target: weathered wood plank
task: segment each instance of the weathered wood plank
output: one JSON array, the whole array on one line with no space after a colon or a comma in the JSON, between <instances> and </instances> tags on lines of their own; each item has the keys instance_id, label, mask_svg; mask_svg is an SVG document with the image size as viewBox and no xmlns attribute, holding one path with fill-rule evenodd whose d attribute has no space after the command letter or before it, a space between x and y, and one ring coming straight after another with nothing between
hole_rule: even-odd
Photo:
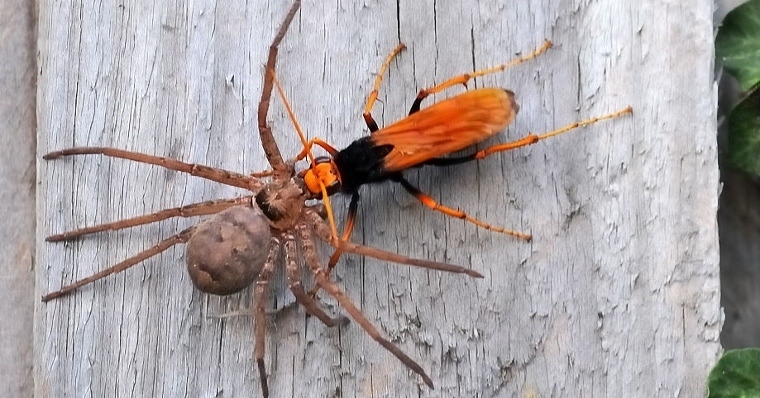
<instances>
[{"instance_id":1,"label":"weathered wood plank","mask_svg":"<svg viewBox=\"0 0 760 398\"><path fill-rule=\"evenodd\" d=\"M0 254L0 339L3 343L0 347L0 395L17 397L30 396L33 392L33 341L32 336L34 303L35 189L35 45L36 22L33 3L22 0L0 1L0 94L0 199Z\"/></svg>"},{"instance_id":2,"label":"weathered wood plank","mask_svg":"<svg viewBox=\"0 0 760 398\"><path fill-rule=\"evenodd\" d=\"M381 126L405 115L417 90L462 72L507 61L550 37L557 46L538 60L480 80L471 86L504 86L516 91L522 111L498 140L504 141L631 105L637 114L476 163L453 168L410 170L408 178L440 201L497 224L533 232L531 245L484 231L426 210L396 186L365 188L355 240L412 256L471 266L487 275L481 280L411 269L348 256L335 277L373 322L427 370L437 385L433 392L354 325L331 330L305 315L279 286L278 309L269 331L267 362L273 396L510 396L535 393L541 396L589 396L594 395L699 396L709 367L718 354L720 324L716 211L718 179L715 134L711 2L643 2L624 7L614 2L510 3L499 1L367 3L306 1L281 49L278 72L305 130L340 147L366 133L360 115L379 63L400 39L410 46L391 67L374 114ZM187 4L139 1L116 5L82 1L41 4L39 152L77 145L103 145L153 153L244 172L267 167L257 138L255 116L267 46L289 3L280 1L237 4L202 1ZM219 299L194 291L185 273L180 248L72 295L37 307L36 391L43 396L258 396L250 318L215 319L213 315L249 307L250 293ZM39 235L233 194L235 190L135 163L88 157L40 164ZM182 219L119 233L103 233L68 245L38 244L38 292L47 292L146 248L193 222ZM277 99L269 119L287 158L300 147ZM340 313L333 300L326 299L328 309Z\"/></svg>"}]
</instances>

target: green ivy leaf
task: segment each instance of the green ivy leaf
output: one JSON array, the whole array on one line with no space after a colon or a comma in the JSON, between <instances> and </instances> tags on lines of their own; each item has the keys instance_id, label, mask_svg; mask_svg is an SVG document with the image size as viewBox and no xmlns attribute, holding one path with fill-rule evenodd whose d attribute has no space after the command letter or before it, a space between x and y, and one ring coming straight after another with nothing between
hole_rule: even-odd
<instances>
[{"instance_id":1,"label":"green ivy leaf","mask_svg":"<svg viewBox=\"0 0 760 398\"><path fill-rule=\"evenodd\" d=\"M722 62L727 72L737 78L743 90L746 91L760 83L760 0L751 0L736 8L727 14L719 30L715 41L716 55Z\"/></svg>"},{"instance_id":2,"label":"green ivy leaf","mask_svg":"<svg viewBox=\"0 0 760 398\"><path fill-rule=\"evenodd\" d=\"M725 397L740 398L755 398L760 397L760 349L756 348L747 348L727 351L720 359L710 373L708 381L708 398L721 398Z\"/></svg>"},{"instance_id":3,"label":"green ivy leaf","mask_svg":"<svg viewBox=\"0 0 760 398\"><path fill-rule=\"evenodd\" d=\"M752 91L735 106L730 112L727 119L728 127L728 162L732 167L759 178L760 176L760 88L757 88Z\"/></svg>"}]
</instances>

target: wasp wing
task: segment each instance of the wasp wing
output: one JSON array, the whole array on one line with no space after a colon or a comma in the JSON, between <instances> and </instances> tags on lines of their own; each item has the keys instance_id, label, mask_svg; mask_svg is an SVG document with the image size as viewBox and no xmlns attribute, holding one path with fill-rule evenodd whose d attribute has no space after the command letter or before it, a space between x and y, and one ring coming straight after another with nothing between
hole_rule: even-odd
<instances>
[{"instance_id":1,"label":"wasp wing","mask_svg":"<svg viewBox=\"0 0 760 398\"><path fill-rule=\"evenodd\" d=\"M388 145L394 148L385 156L383 165L385 170L390 172L403 170L420 164L427 160L455 152L487 139L501 130L513 120L519 108L514 99L514 95L511 91L495 88L483 88L470 91L434 104L373 133L370 138L375 145Z\"/></svg>"}]
</instances>

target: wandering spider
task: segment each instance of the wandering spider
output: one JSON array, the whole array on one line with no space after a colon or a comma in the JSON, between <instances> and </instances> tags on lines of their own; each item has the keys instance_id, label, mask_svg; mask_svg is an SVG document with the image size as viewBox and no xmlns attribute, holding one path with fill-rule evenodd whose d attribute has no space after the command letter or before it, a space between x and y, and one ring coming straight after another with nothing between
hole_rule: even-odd
<instances>
[{"instance_id":1,"label":"wandering spider","mask_svg":"<svg viewBox=\"0 0 760 398\"><path fill-rule=\"evenodd\" d=\"M303 180L295 174L295 161L284 161L266 119L274 81L274 73L278 47L300 5L300 0L296 0L281 25L270 47L258 113L258 123L262 145L272 170L248 175L162 157L104 147L81 147L52 152L42 157L46 160L75 155L96 154L159 166L253 192L253 194L230 199L202 202L164 210L155 213L75 230L48 237L47 241L69 241L90 233L121 229L152 223L174 217L213 216L200 224L190 227L111 267L43 296L43 302L57 298L104 277L124 270L181 243L187 243L187 264L193 283L202 291L222 295L238 292L255 281L254 296L255 354L263 395L268 397L268 387L264 361L265 339L270 278L283 257L289 287L298 303L327 326L339 325L341 319L330 317L305 290L301 280L299 265L299 250L303 255L303 261L311 272L316 286L330 294L371 337L417 374L432 388L432 380L418 364L383 336L330 278L319 258L314 235L337 249L397 263L481 277L479 273L462 267L436 262L409 258L374 248L342 241L336 235L334 226L327 225L323 204L306 204L317 197L305 189Z\"/></svg>"}]
</instances>

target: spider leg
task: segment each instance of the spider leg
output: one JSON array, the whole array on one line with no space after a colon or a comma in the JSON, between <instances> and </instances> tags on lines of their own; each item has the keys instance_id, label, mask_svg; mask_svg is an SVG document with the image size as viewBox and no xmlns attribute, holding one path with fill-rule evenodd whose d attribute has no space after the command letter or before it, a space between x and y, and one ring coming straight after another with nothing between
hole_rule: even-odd
<instances>
[{"instance_id":1,"label":"spider leg","mask_svg":"<svg viewBox=\"0 0 760 398\"><path fill-rule=\"evenodd\" d=\"M251 176L255 178L258 178L269 177L273 175L274 175L274 170L264 170L266 171L257 172L253 172L249 174Z\"/></svg>"},{"instance_id":2,"label":"spider leg","mask_svg":"<svg viewBox=\"0 0 760 398\"><path fill-rule=\"evenodd\" d=\"M189 240L196 228L197 227L193 226L184 230L177 234L160 242L156 245L111 267L96 273L91 276L84 278L64 287L57 291L52 292L42 297L42 301L46 302L53 299L63 296L83 286L112 274L120 272L125 270L180 243L185 243Z\"/></svg>"},{"instance_id":3,"label":"spider leg","mask_svg":"<svg viewBox=\"0 0 760 398\"><path fill-rule=\"evenodd\" d=\"M288 233L283 235L284 241L283 247L286 264L286 272L289 283L289 287L296 299L296 301L304 307L308 313L320 319L326 326L331 327L335 326L339 323L340 319L332 318L327 315L317 304L313 297L307 294L303 286L299 273L298 265L296 261L297 257L297 250L295 238L292 234Z\"/></svg>"},{"instance_id":4,"label":"spider leg","mask_svg":"<svg viewBox=\"0 0 760 398\"><path fill-rule=\"evenodd\" d=\"M300 5L300 0L296 0L288 12L270 46L264 74L262 93L258 108L258 125L261 143L267 158L275 174L286 176L290 172L284 162L271 129L266 120L273 88L273 80L270 72L275 70L278 51L278 47L289 27Z\"/></svg>"},{"instance_id":5,"label":"spider leg","mask_svg":"<svg viewBox=\"0 0 760 398\"><path fill-rule=\"evenodd\" d=\"M326 209L323 203L319 202L316 203L311 205L307 205L306 207L307 211L315 213L321 218L323 219L327 218Z\"/></svg>"},{"instance_id":6,"label":"spider leg","mask_svg":"<svg viewBox=\"0 0 760 398\"><path fill-rule=\"evenodd\" d=\"M430 388L434 388L432 380L419 365L396 346L386 339L382 337L378 331L374 326L362 313L342 290L326 276L325 269L320 266L318 256L312 241L308 238L309 234L306 225L302 224L297 224L296 229L302 242L302 246L304 250L307 265L308 265L315 277L316 283L336 299L346 310L349 314L373 339L399 359L403 364L416 373L421 376L424 381Z\"/></svg>"},{"instance_id":7,"label":"spider leg","mask_svg":"<svg viewBox=\"0 0 760 398\"><path fill-rule=\"evenodd\" d=\"M270 241L269 250L266 260L257 278L253 299L254 315L254 325L255 343L254 354L258 367L263 397L268 397L269 393L264 358L265 353L266 323L266 309L268 302L269 286L269 282L275 268L276 263L280 256L280 242L278 238L272 237Z\"/></svg>"},{"instance_id":8,"label":"spider leg","mask_svg":"<svg viewBox=\"0 0 760 398\"><path fill-rule=\"evenodd\" d=\"M419 259L410 258L375 248L346 241L341 241L333 237L329 228L316 212L306 208L305 213L308 218L310 225L320 238L335 248L339 248L346 252L354 253L394 263L454 273L462 273L473 277L482 278L483 275L474 270L449 264Z\"/></svg>"},{"instance_id":9,"label":"spider leg","mask_svg":"<svg viewBox=\"0 0 760 398\"><path fill-rule=\"evenodd\" d=\"M191 204L180 207L162 210L158 212L135 217L108 223L87 227L49 236L45 240L49 242L55 242L72 240L84 235L105 231L113 231L156 222L175 217L182 217L184 218L218 213L228 208L239 205L252 206L252 196L245 196L232 199L227 199L203 202Z\"/></svg>"},{"instance_id":10,"label":"spider leg","mask_svg":"<svg viewBox=\"0 0 760 398\"><path fill-rule=\"evenodd\" d=\"M58 151L51 152L43 156L43 159L48 160L55 159L66 156L92 154L98 154L110 157L132 160L137 162L151 164L200 177L221 183L227 185L241 188L252 191L258 191L263 185L259 180L253 177L217 168L197 164L187 163L174 159L150 155L137 152L122 150L114 148L102 147L77 147Z\"/></svg>"}]
</instances>

